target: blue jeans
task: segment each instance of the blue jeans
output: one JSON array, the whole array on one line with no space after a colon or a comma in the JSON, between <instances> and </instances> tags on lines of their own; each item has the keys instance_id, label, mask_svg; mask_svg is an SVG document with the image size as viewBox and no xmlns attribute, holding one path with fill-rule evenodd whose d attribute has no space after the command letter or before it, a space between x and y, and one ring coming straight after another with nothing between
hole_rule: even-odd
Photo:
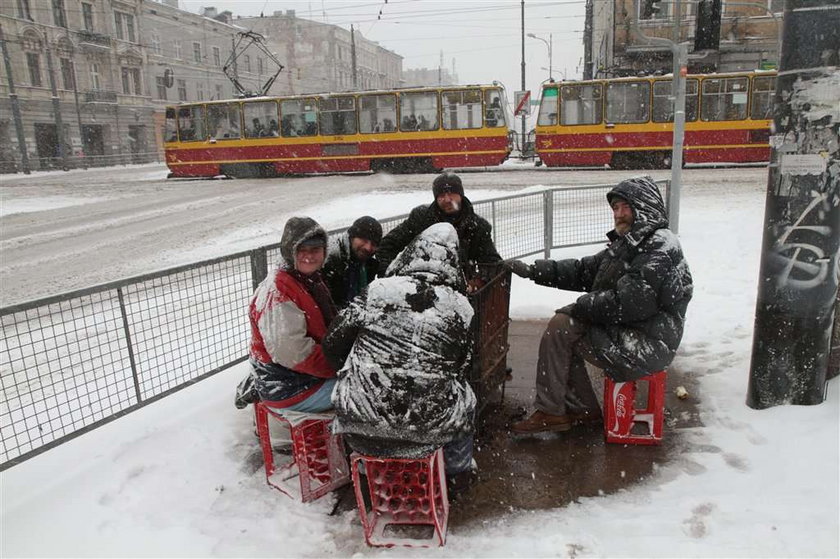
<instances>
[{"instance_id":1,"label":"blue jeans","mask_svg":"<svg viewBox=\"0 0 840 559\"><path fill-rule=\"evenodd\" d=\"M298 403L282 409L305 413L317 413L332 409L331 395L337 380L336 378L331 378L326 380L320 388L314 393L305 399Z\"/></svg>"},{"instance_id":2,"label":"blue jeans","mask_svg":"<svg viewBox=\"0 0 840 559\"><path fill-rule=\"evenodd\" d=\"M446 476L451 476L465 471L469 469L472 461L473 449L473 436L469 435L466 437L451 441L443 446L443 450Z\"/></svg>"}]
</instances>

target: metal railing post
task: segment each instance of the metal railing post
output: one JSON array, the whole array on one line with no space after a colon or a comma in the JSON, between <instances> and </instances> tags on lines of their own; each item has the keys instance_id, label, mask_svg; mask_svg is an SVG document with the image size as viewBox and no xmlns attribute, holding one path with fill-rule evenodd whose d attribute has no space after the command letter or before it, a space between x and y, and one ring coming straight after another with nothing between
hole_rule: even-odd
<instances>
[{"instance_id":1,"label":"metal railing post","mask_svg":"<svg viewBox=\"0 0 840 559\"><path fill-rule=\"evenodd\" d=\"M544 220L544 256L546 259L550 258L550 253L553 246L553 191L547 189L543 194Z\"/></svg>"},{"instance_id":2,"label":"metal railing post","mask_svg":"<svg viewBox=\"0 0 840 559\"><path fill-rule=\"evenodd\" d=\"M494 246L497 242L497 233L496 210L496 202L492 200L491 204L492 222L492 235Z\"/></svg>"},{"instance_id":3,"label":"metal railing post","mask_svg":"<svg viewBox=\"0 0 840 559\"><path fill-rule=\"evenodd\" d=\"M251 251L250 252L251 272L252 278L252 286L255 290L263 280L268 275L267 252L265 248L259 248Z\"/></svg>"},{"instance_id":4,"label":"metal railing post","mask_svg":"<svg viewBox=\"0 0 840 559\"><path fill-rule=\"evenodd\" d=\"M123 324L124 333L126 341L127 350L133 378L137 402L139 404L142 400L138 373L133 348L124 299L122 288L117 288L117 292Z\"/></svg>"}]
</instances>

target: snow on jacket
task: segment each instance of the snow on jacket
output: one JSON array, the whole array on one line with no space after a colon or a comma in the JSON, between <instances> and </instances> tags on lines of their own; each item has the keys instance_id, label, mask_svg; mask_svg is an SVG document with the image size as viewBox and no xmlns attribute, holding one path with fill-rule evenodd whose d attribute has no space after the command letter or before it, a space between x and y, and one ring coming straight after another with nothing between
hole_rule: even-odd
<instances>
[{"instance_id":1,"label":"snow on jacket","mask_svg":"<svg viewBox=\"0 0 840 559\"><path fill-rule=\"evenodd\" d=\"M386 275L389 266L398 253L404 249L417 235L435 223L451 223L456 229L459 242L459 261L463 269L469 269L477 263L494 263L502 260L496 249L491 236L492 227L486 220L475 213L472 204L466 197L462 197L461 211L453 218L447 215L433 201L429 206L422 205L413 209L408 217L383 238L377 252L380 277Z\"/></svg>"},{"instance_id":2,"label":"snow on jacket","mask_svg":"<svg viewBox=\"0 0 840 559\"><path fill-rule=\"evenodd\" d=\"M655 184L645 176L621 182L606 195L609 201L616 197L624 198L632 208L634 221L630 231L622 238L613 230L607 234L611 242L606 249L593 256L558 261L540 260L535 262L533 279L537 283L566 290L589 292L563 311L589 324L588 337L597 357L611 364L608 374L618 381L633 380L664 368L671 363L682 338L686 309L693 292L692 278L677 236L669 230L663 200Z\"/></svg>"},{"instance_id":3,"label":"snow on jacket","mask_svg":"<svg viewBox=\"0 0 840 559\"><path fill-rule=\"evenodd\" d=\"M326 232L311 219L294 217L289 220L281 242L281 253L285 262L258 285L250 304L249 315L251 330L250 357L257 390L261 399L274 407L286 407L302 401L320 388L325 379L335 377L335 371L328 363L322 351L321 342L327 330L328 322L311 291L321 288L326 296L326 287L318 274L304 278L294 271L294 255L300 243L313 237L322 237L326 244Z\"/></svg>"},{"instance_id":4,"label":"snow on jacket","mask_svg":"<svg viewBox=\"0 0 840 559\"><path fill-rule=\"evenodd\" d=\"M467 381L472 346L469 340L473 310L464 292L466 283L458 266L457 234L450 224L436 224L424 231L402 251L392 265L393 275L372 282L364 294L339 313L324 341L324 350L331 362L337 365L342 363L333 397L336 414L335 429L339 432L435 447L472 433L475 396Z\"/></svg>"},{"instance_id":5,"label":"snow on jacket","mask_svg":"<svg viewBox=\"0 0 840 559\"><path fill-rule=\"evenodd\" d=\"M347 232L330 239L327 258L322 271L324 279L330 291L334 303L340 308L346 306L352 299L363 291L364 287L360 283L362 269L364 269L368 284L375 278L379 264L375 255L367 259L364 263L357 261L351 249L351 240Z\"/></svg>"}]
</instances>

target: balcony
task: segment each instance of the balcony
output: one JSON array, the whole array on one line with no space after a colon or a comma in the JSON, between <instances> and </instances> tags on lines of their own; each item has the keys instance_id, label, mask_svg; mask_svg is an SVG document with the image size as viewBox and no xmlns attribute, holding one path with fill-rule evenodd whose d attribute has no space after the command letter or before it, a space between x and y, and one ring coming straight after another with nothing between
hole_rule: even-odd
<instances>
[{"instance_id":1,"label":"balcony","mask_svg":"<svg viewBox=\"0 0 840 559\"><path fill-rule=\"evenodd\" d=\"M84 92L85 103L94 103L117 104L117 93L112 91L98 90L88 90Z\"/></svg>"},{"instance_id":2,"label":"balcony","mask_svg":"<svg viewBox=\"0 0 840 559\"><path fill-rule=\"evenodd\" d=\"M111 49L111 37L107 35L102 34L85 30L78 30L76 33L78 34L80 47L87 47L97 49Z\"/></svg>"}]
</instances>

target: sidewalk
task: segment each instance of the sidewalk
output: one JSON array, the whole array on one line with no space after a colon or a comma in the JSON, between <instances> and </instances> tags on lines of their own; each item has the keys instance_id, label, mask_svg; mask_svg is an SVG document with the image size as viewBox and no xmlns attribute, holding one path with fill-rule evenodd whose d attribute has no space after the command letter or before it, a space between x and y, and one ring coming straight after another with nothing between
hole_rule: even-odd
<instances>
[{"instance_id":1,"label":"sidewalk","mask_svg":"<svg viewBox=\"0 0 840 559\"><path fill-rule=\"evenodd\" d=\"M657 466L669 461L681 451L680 429L699 426L697 384L677 370L669 370L667 379L665 431L662 446L643 446L605 445L602 427L578 427L566 433L546 434L530 438L510 438L509 424L532 410L537 353L540 338L547 322L543 321L513 321L510 326L508 364L512 369L512 380L507 382L504 402L495 409L488 409L484 415L474 457L479 465L478 481L452 505L450 520L451 526L466 525L498 517L513 510L535 510L561 507L580 498L614 493L649 477ZM676 399L674 388L684 385L690 396L684 400Z\"/></svg>"}]
</instances>

